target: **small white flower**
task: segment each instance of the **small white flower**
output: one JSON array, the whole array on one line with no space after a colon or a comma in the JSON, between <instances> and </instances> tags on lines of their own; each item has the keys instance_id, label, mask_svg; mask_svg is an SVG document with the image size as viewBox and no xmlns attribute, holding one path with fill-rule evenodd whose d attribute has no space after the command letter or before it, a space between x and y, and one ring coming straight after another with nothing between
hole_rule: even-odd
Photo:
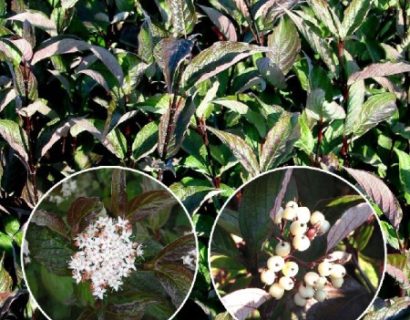
<instances>
[{"instance_id":1,"label":"small white flower","mask_svg":"<svg viewBox=\"0 0 410 320\"><path fill-rule=\"evenodd\" d=\"M197 250L193 249L181 258L184 265L186 265L189 269L194 270L195 270L196 260L196 251Z\"/></svg>"},{"instance_id":2,"label":"small white flower","mask_svg":"<svg viewBox=\"0 0 410 320\"><path fill-rule=\"evenodd\" d=\"M69 268L73 270L72 275L74 279L77 283L84 281L91 280L91 286L93 295L99 299L103 299L108 287L117 292L123 283L123 278L129 275L132 270L136 270L135 259L143 255L142 245L131 241L132 230L131 225L128 220L120 218L117 220L107 217L100 217L95 223L90 225L81 233L77 235L74 239L79 251L74 254L69 262Z\"/></svg>"}]
</instances>

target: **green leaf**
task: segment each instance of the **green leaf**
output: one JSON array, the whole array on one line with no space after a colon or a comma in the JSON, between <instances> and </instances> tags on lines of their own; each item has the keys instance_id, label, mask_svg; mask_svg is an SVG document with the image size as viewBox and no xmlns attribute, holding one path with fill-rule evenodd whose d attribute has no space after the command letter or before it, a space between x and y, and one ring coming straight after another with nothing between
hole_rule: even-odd
<instances>
[{"instance_id":1,"label":"green leaf","mask_svg":"<svg viewBox=\"0 0 410 320\"><path fill-rule=\"evenodd\" d=\"M363 80L370 78L384 77L387 76L410 72L410 64L403 62L395 62L397 63L389 62L379 63L372 64L363 69L364 70L354 72L348 79L348 84L356 83L354 82L358 81Z\"/></svg>"},{"instance_id":2,"label":"green leaf","mask_svg":"<svg viewBox=\"0 0 410 320\"><path fill-rule=\"evenodd\" d=\"M171 207L177 203L177 201L172 194L165 190L154 190L145 192L135 197L129 201L127 209L127 217L130 221L135 222L145 218L149 215L160 213L163 209Z\"/></svg>"},{"instance_id":3,"label":"green leaf","mask_svg":"<svg viewBox=\"0 0 410 320\"><path fill-rule=\"evenodd\" d=\"M56 301L62 304L67 304L73 299L74 285L73 278L70 276L60 276L56 275L51 272L49 272L46 268L42 267L41 270L41 281L44 288L50 296L53 301Z\"/></svg>"},{"instance_id":4,"label":"green leaf","mask_svg":"<svg viewBox=\"0 0 410 320\"><path fill-rule=\"evenodd\" d=\"M323 22L324 24L332 34L333 36L337 37L339 36L340 22L338 18L334 12L333 12L331 7L329 6L327 1L323 0L309 0L308 2L309 4L312 8L315 14L319 21Z\"/></svg>"},{"instance_id":5,"label":"green leaf","mask_svg":"<svg viewBox=\"0 0 410 320\"><path fill-rule=\"evenodd\" d=\"M282 18L278 26L274 28L272 33L268 37L268 48L270 49L267 54L267 57L282 70L283 74L287 74L291 69L297 57L300 50L301 45L299 35L295 26L290 19Z\"/></svg>"},{"instance_id":6,"label":"green leaf","mask_svg":"<svg viewBox=\"0 0 410 320\"><path fill-rule=\"evenodd\" d=\"M346 116L344 109L340 105L335 102L328 103L325 99L325 94L324 90L320 89L315 89L309 93L306 104L306 113L309 117L318 121L322 121L326 122L339 119L344 119Z\"/></svg>"},{"instance_id":7,"label":"green leaf","mask_svg":"<svg viewBox=\"0 0 410 320\"><path fill-rule=\"evenodd\" d=\"M112 175L111 186L111 211L117 216L125 217L127 212L128 200L127 191L126 178L126 174L125 170L119 169L113 169Z\"/></svg>"},{"instance_id":8,"label":"green leaf","mask_svg":"<svg viewBox=\"0 0 410 320\"><path fill-rule=\"evenodd\" d=\"M175 31L175 35L182 35L186 37L193 29L195 25L197 18L194 5L192 0L167 0L170 6L171 12L171 20Z\"/></svg>"},{"instance_id":9,"label":"green leaf","mask_svg":"<svg viewBox=\"0 0 410 320\"><path fill-rule=\"evenodd\" d=\"M344 16L342 23L340 31L340 37L343 39L352 34L359 28L365 19L366 16L371 7L373 0L352 0L347 8L344 13L343 18Z\"/></svg>"},{"instance_id":10,"label":"green leaf","mask_svg":"<svg viewBox=\"0 0 410 320\"><path fill-rule=\"evenodd\" d=\"M327 66L332 73L336 73L337 66L337 62L332 50L330 46L326 40L322 37L319 31L316 27L300 17L300 16L290 11L286 10L287 13L303 36L310 45L315 52L319 54L319 55L323 61Z\"/></svg>"},{"instance_id":11,"label":"green leaf","mask_svg":"<svg viewBox=\"0 0 410 320\"><path fill-rule=\"evenodd\" d=\"M240 61L258 52L265 52L269 49L246 43L240 42L221 41L215 43L210 47L202 51L190 61L183 74L182 84L184 88L189 88L220 73Z\"/></svg>"},{"instance_id":12,"label":"green leaf","mask_svg":"<svg viewBox=\"0 0 410 320\"><path fill-rule=\"evenodd\" d=\"M114 56L106 49L95 45L91 45L84 41L75 39L65 38L66 39L61 39L47 42L47 44L41 48L36 51L32 59L31 64L34 65L40 61L51 57L55 55L59 55L90 50L107 68L116 78L120 84L122 84L124 77L121 67Z\"/></svg>"},{"instance_id":13,"label":"green leaf","mask_svg":"<svg viewBox=\"0 0 410 320\"><path fill-rule=\"evenodd\" d=\"M307 117L306 112L303 112L301 116L299 116L299 120L300 136L299 140L295 143L295 146L308 154L308 155L312 153L314 149L315 144L315 140L311 129L309 126L309 122Z\"/></svg>"},{"instance_id":14,"label":"green leaf","mask_svg":"<svg viewBox=\"0 0 410 320\"><path fill-rule=\"evenodd\" d=\"M57 33L57 28L54 22L55 21L50 20L48 16L46 16L43 12L39 11L31 10L25 10L24 12L20 13L17 14L8 18L7 20L11 20L20 21L22 22L27 21L32 25L43 30L49 34L51 36L57 36L58 32Z\"/></svg>"},{"instance_id":15,"label":"green leaf","mask_svg":"<svg viewBox=\"0 0 410 320\"><path fill-rule=\"evenodd\" d=\"M410 155L407 153L396 148L394 150L399 160L399 176L402 188L402 191L407 204L410 204Z\"/></svg>"},{"instance_id":16,"label":"green leaf","mask_svg":"<svg viewBox=\"0 0 410 320\"><path fill-rule=\"evenodd\" d=\"M0 119L0 135L19 156L23 160L28 163L27 142L27 138L26 134L22 128L15 122L11 120Z\"/></svg>"},{"instance_id":17,"label":"green leaf","mask_svg":"<svg viewBox=\"0 0 410 320\"><path fill-rule=\"evenodd\" d=\"M26 234L26 239L28 242L28 246L31 258L42 264L49 271L57 275L72 275L68 268L68 263L70 260L73 252L67 239L45 227L40 227L32 223L28 228Z\"/></svg>"},{"instance_id":18,"label":"green leaf","mask_svg":"<svg viewBox=\"0 0 410 320\"><path fill-rule=\"evenodd\" d=\"M266 171L280 164L289 154L292 150L295 142L299 137L298 116L294 114L285 111L284 110L277 121L268 133L264 142L260 156L260 171Z\"/></svg>"},{"instance_id":19,"label":"green leaf","mask_svg":"<svg viewBox=\"0 0 410 320\"><path fill-rule=\"evenodd\" d=\"M4 251L11 251L13 248L13 241L11 237L4 233L0 231L0 248Z\"/></svg>"},{"instance_id":20,"label":"green leaf","mask_svg":"<svg viewBox=\"0 0 410 320\"><path fill-rule=\"evenodd\" d=\"M268 58L262 58L257 60L256 64L258 69L260 73L263 77L265 79L272 85L278 88L278 89L282 89L286 87L286 80L284 75L279 67Z\"/></svg>"},{"instance_id":21,"label":"green leaf","mask_svg":"<svg viewBox=\"0 0 410 320\"><path fill-rule=\"evenodd\" d=\"M243 191L242 197L238 211L239 213L239 223L240 231L244 239L246 246L249 251L252 262L255 266L257 264L256 257L260 252L262 243L266 240L268 236L273 229L273 224L269 214L275 202L275 195L277 195L281 187L282 179L284 172L278 172L278 174L272 175L262 175L255 180L251 181Z\"/></svg>"},{"instance_id":22,"label":"green leaf","mask_svg":"<svg viewBox=\"0 0 410 320\"><path fill-rule=\"evenodd\" d=\"M356 139L374 127L379 123L383 121L388 120L397 109L395 102L396 98L395 94L391 93L382 93L371 96L362 106L360 112L356 111L357 113L357 117L353 119L348 116L348 120L345 126L345 134L353 134Z\"/></svg>"},{"instance_id":23,"label":"green leaf","mask_svg":"<svg viewBox=\"0 0 410 320\"><path fill-rule=\"evenodd\" d=\"M3 294L11 291L13 286L13 279L5 268L4 265L4 259L5 255L3 252L3 255L0 261L0 293L4 293Z\"/></svg>"},{"instance_id":24,"label":"green leaf","mask_svg":"<svg viewBox=\"0 0 410 320\"><path fill-rule=\"evenodd\" d=\"M169 94L174 92L174 86L178 86L177 81L179 80L180 68L181 64L186 58L190 56L193 45L193 43L191 40L179 39L168 38L160 41L156 46L154 50L154 54L157 62L163 71Z\"/></svg>"},{"instance_id":25,"label":"green leaf","mask_svg":"<svg viewBox=\"0 0 410 320\"><path fill-rule=\"evenodd\" d=\"M19 231L20 227L20 225L19 221L16 217L10 216L8 216L2 219L3 220L2 222L4 226L4 230L10 237L14 237L15 234Z\"/></svg>"},{"instance_id":26,"label":"green leaf","mask_svg":"<svg viewBox=\"0 0 410 320\"><path fill-rule=\"evenodd\" d=\"M137 161L140 159L145 157L152 153L156 149L158 138L158 125L154 122L150 122L142 128L137 134L132 145L132 158Z\"/></svg>"},{"instance_id":27,"label":"green leaf","mask_svg":"<svg viewBox=\"0 0 410 320\"><path fill-rule=\"evenodd\" d=\"M72 202L67 214L67 221L71 228L71 234L74 235L78 234L81 230L87 226L91 219L97 215L101 212L103 208L103 204L98 197L79 197Z\"/></svg>"},{"instance_id":28,"label":"green leaf","mask_svg":"<svg viewBox=\"0 0 410 320\"><path fill-rule=\"evenodd\" d=\"M127 151L127 141L123 133L118 129L113 129L107 134L106 138L103 143L105 147L120 159L124 159L126 155Z\"/></svg>"},{"instance_id":29,"label":"green leaf","mask_svg":"<svg viewBox=\"0 0 410 320\"><path fill-rule=\"evenodd\" d=\"M229 147L233 154L239 161L248 173L252 176L256 176L259 172L259 167L258 162L254 153L250 146L240 137L231 133L213 128L207 127L208 130L214 134L225 144Z\"/></svg>"},{"instance_id":30,"label":"green leaf","mask_svg":"<svg viewBox=\"0 0 410 320\"><path fill-rule=\"evenodd\" d=\"M195 111L194 105L191 97L186 101L181 97L175 99L177 100L173 106L173 102L162 116L160 122L158 136L158 152L161 157L168 159L176 155L180 148L190 121Z\"/></svg>"}]
</instances>

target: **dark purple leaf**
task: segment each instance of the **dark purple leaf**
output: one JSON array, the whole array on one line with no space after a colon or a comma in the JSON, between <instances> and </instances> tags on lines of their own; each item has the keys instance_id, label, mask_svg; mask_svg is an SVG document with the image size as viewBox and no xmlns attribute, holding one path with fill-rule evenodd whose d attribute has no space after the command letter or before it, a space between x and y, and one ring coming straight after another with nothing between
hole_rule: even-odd
<instances>
[{"instance_id":1,"label":"dark purple leaf","mask_svg":"<svg viewBox=\"0 0 410 320\"><path fill-rule=\"evenodd\" d=\"M111 209L113 213L117 216L125 217L127 211L128 199L126 189L126 174L125 170L119 169L114 169L112 174L111 191Z\"/></svg>"},{"instance_id":2,"label":"dark purple leaf","mask_svg":"<svg viewBox=\"0 0 410 320\"><path fill-rule=\"evenodd\" d=\"M372 64L368 66L362 70L354 73L349 77L348 84L351 84L355 82L360 80L364 80L370 78L383 77L403 73L410 72L410 64L403 62L387 62L383 63L378 63Z\"/></svg>"},{"instance_id":3,"label":"dark purple leaf","mask_svg":"<svg viewBox=\"0 0 410 320\"><path fill-rule=\"evenodd\" d=\"M62 218L53 213L45 211L46 210L36 210L30 222L35 224L39 226L43 226L47 227L51 230L58 233L63 236L66 237L68 236L68 230L66 225L62 219Z\"/></svg>"},{"instance_id":4,"label":"dark purple leaf","mask_svg":"<svg viewBox=\"0 0 410 320\"><path fill-rule=\"evenodd\" d=\"M279 210L282 205L290 180L292 176L293 170L294 169L290 168L286 170L286 171L280 187L280 189L276 196L274 204L270 212L270 216L273 222L275 219L275 217Z\"/></svg>"},{"instance_id":5,"label":"dark purple leaf","mask_svg":"<svg viewBox=\"0 0 410 320\"><path fill-rule=\"evenodd\" d=\"M200 5L198 6L206 13L209 18L215 25L219 30L225 37L226 40L233 41L237 41L237 36L236 32L235 27L231 20L227 17L218 11L213 8Z\"/></svg>"},{"instance_id":6,"label":"dark purple leaf","mask_svg":"<svg viewBox=\"0 0 410 320\"><path fill-rule=\"evenodd\" d=\"M235 318L239 320L243 320L247 318L250 314L250 313L254 311L265 302L271 298L268 292L262 289L256 288L248 288L239 290L238 290L224 296L221 300L224 306Z\"/></svg>"},{"instance_id":7,"label":"dark purple leaf","mask_svg":"<svg viewBox=\"0 0 410 320\"><path fill-rule=\"evenodd\" d=\"M366 222L373 213L372 208L366 203L361 203L347 210L343 214L330 229L327 236L327 253L331 250L341 241L345 238L353 231Z\"/></svg>"},{"instance_id":8,"label":"dark purple leaf","mask_svg":"<svg viewBox=\"0 0 410 320\"><path fill-rule=\"evenodd\" d=\"M75 235L80 232L83 227L86 227L86 225L82 225L82 223L86 222L88 216L95 214L97 214L101 211L103 207L102 203L98 197L80 197L73 201L68 211L67 216L67 223L71 226L72 230L71 234Z\"/></svg>"},{"instance_id":9,"label":"dark purple leaf","mask_svg":"<svg viewBox=\"0 0 410 320\"><path fill-rule=\"evenodd\" d=\"M348 168L344 168L356 181L359 185L368 195L381 209L395 228L399 226L403 216L403 212L398 201L394 195L384 182L379 178L373 174L366 171L356 169Z\"/></svg>"},{"instance_id":10,"label":"dark purple leaf","mask_svg":"<svg viewBox=\"0 0 410 320\"><path fill-rule=\"evenodd\" d=\"M32 10L26 10L25 12L19 13L15 15L8 18L7 20L11 20L22 21L22 22L27 21L32 25L43 30L49 34L51 36L55 36L58 34L57 29L55 22L49 19L43 12Z\"/></svg>"}]
</instances>

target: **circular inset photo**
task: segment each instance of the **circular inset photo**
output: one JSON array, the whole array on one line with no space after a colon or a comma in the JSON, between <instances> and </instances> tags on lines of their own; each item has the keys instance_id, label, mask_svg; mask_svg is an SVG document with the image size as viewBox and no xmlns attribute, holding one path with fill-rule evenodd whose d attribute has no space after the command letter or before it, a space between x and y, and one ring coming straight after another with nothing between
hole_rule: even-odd
<instances>
[{"instance_id":1,"label":"circular inset photo","mask_svg":"<svg viewBox=\"0 0 410 320\"><path fill-rule=\"evenodd\" d=\"M237 319L262 319L355 320L364 314L375 298L384 277L385 261L385 243L378 219L371 206L355 187L339 177L322 170L303 167L289 167L269 172L256 178L243 186L229 199L220 212L211 234L209 257L212 280L218 295L228 312Z\"/></svg>"},{"instance_id":2,"label":"circular inset photo","mask_svg":"<svg viewBox=\"0 0 410 320\"><path fill-rule=\"evenodd\" d=\"M23 273L29 290L42 312L50 319L171 319L182 306L191 291L197 270L197 242L191 219L183 206L166 186L141 173L119 167L101 167L96 169L84 171L65 179L54 187L42 198L30 217L24 236L22 253Z\"/></svg>"}]
</instances>

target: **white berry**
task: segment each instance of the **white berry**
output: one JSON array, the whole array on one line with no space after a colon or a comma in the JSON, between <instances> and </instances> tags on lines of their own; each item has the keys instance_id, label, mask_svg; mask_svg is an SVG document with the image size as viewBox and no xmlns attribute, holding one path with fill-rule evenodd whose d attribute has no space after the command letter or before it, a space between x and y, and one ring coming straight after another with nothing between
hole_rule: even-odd
<instances>
[{"instance_id":1,"label":"white berry","mask_svg":"<svg viewBox=\"0 0 410 320\"><path fill-rule=\"evenodd\" d=\"M310 246L310 242L309 238L304 235L296 235L293 240L292 243L293 247L297 250L299 251L303 251L307 250Z\"/></svg>"},{"instance_id":2,"label":"white berry","mask_svg":"<svg viewBox=\"0 0 410 320\"><path fill-rule=\"evenodd\" d=\"M319 230L320 234L323 234L329 231L331 225L330 225L329 221L325 220L320 224L320 226Z\"/></svg>"},{"instance_id":3,"label":"white berry","mask_svg":"<svg viewBox=\"0 0 410 320\"><path fill-rule=\"evenodd\" d=\"M290 207L286 207L283 212L283 218L287 220L292 220L296 218L296 216L297 212L295 208Z\"/></svg>"},{"instance_id":4,"label":"white berry","mask_svg":"<svg viewBox=\"0 0 410 320\"><path fill-rule=\"evenodd\" d=\"M277 283L276 283L272 285L269 290L269 294L274 298L278 300L282 298L284 294L285 291L283 287Z\"/></svg>"},{"instance_id":5,"label":"white berry","mask_svg":"<svg viewBox=\"0 0 410 320\"><path fill-rule=\"evenodd\" d=\"M330 274L331 277L334 278L343 278L346 274L346 270L344 266L339 264L334 264L332 267Z\"/></svg>"},{"instance_id":6,"label":"white berry","mask_svg":"<svg viewBox=\"0 0 410 320\"><path fill-rule=\"evenodd\" d=\"M296 293L294 297L294 301L296 305L300 307L304 307L306 305L307 301L307 300L302 297L301 297L299 293Z\"/></svg>"},{"instance_id":7,"label":"white berry","mask_svg":"<svg viewBox=\"0 0 410 320\"><path fill-rule=\"evenodd\" d=\"M298 207L297 210L297 217L298 221L305 223L307 223L309 222L311 217L311 213L309 209L306 207Z\"/></svg>"},{"instance_id":8,"label":"white berry","mask_svg":"<svg viewBox=\"0 0 410 320\"><path fill-rule=\"evenodd\" d=\"M285 276L289 277L293 277L296 276L299 270L299 268L298 264L292 261L287 261L289 262L286 262L282 270L282 272Z\"/></svg>"},{"instance_id":9,"label":"white berry","mask_svg":"<svg viewBox=\"0 0 410 320\"><path fill-rule=\"evenodd\" d=\"M313 297L315 293L315 291L313 287L308 285L304 286L305 285L301 285L298 290L298 292L302 298L308 299Z\"/></svg>"},{"instance_id":10,"label":"white berry","mask_svg":"<svg viewBox=\"0 0 410 320\"><path fill-rule=\"evenodd\" d=\"M344 280L343 278L331 278L331 280L333 287L337 288L341 288L343 286Z\"/></svg>"},{"instance_id":11,"label":"white berry","mask_svg":"<svg viewBox=\"0 0 410 320\"><path fill-rule=\"evenodd\" d=\"M317 290L314 295L314 298L319 302L323 302L325 299L326 301L327 295L326 291L322 290Z\"/></svg>"},{"instance_id":12,"label":"white berry","mask_svg":"<svg viewBox=\"0 0 410 320\"><path fill-rule=\"evenodd\" d=\"M283 217L283 213L284 209L281 207L280 207L274 218L274 223L277 224L281 224L282 222Z\"/></svg>"},{"instance_id":13,"label":"white berry","mask_svg":"<svg viewBox=\"0 0 410 320\"><path fill-rule=\"evenodd\" d=\"M276 278L276 275L274 271L270 270L264 270L263 272L262 270L261 276L260 278L263 283L267 285L272 285L274 282Z\"/></svg>"},{"instance_id":14,"label":"white berry","mask_svg":"<svg viewBox=\"0 0 410 320\"><path fill-rule=\"evenodd\" d=\"M281 271L285 264L285 260L280 256L273 256L268 259L267 264L268 269L274 271L274 272L278 272Z\"/></svg>"},{"instance_id":15,"label":"white berry","mask_svg":"<svg viewBox=\"0 0 410 320\"><path fill-rule=\"evenodd\" d=\"M326 261L322 261L318 266L318 271L321 276L324 277L330 276L332 269L332 264Z\"/></svg>"},{"instance_id":16,"label":"white berry","mask_svg":"<svg viewBox=\"0 0 410 320\"><path fill-rule=\"evenodd\" d=\"M317 211L314 211L311 216L310 221L312 225L321 224L324 220L325 222L325 217L321 212Z\"/></svg>"},{"instance_id":17,"label":"white berry","mask_svg":"<svg viewBox=\"0 0 410 320\"><path fill-rule=\"evenodd\" d=\"M306 273L304 277L304 280L307 285L314 287L319 279L320 278L319 274L315 273L317 272L310 272Z\"/></svg>"},{"instance_id":18,"label":"white berry","mask_svg":"<svg viewBox=\"0 0 410 320\"><path fill-rule=\"evenodd\" d=\"M279 279L279 284L284 290L289 291L293 289L294 287L294 281L289 277L284 276Z\"/></svg>"},{"instance_id":19,"label":"white berry","mask_svg":"<svg viewBox=\"0 0 410 320\"><path fill-rule=\"evenodd\" d=\"M316 289L323 289L326 285L327 281L326 277L320 277L317 281L314 287Z\"/></svg>"},{"instance_id":20,"label":"white berry","mask_svg":"<svg viewBox=\"0 0 410 320\"><path fill-rule=\"evenodd\" d=\"M290 226L290 231L292 235L303 235L307 230L307 224L298 220L294 221L293 221Z\"/></svg>"},{"instance_id":21,"label":"white berry","mask_svg":"<svg viewBox=\"0 0 410 320\"><path fill-rule=\"evenodd\" d=\"M294 201L290 201L286 203L285 208L291 208L295 209L298 208L298 204Z\"/></svg>"},{"instance_id":22,"label":"white berry","mask_svg":"<svg viewBox=\"0 0 410 320\"><path fill-rule=\"evenodd\" d=\"M285 257L289 255L291 250L291 246L288 242L282 241L276 245L275 251L276 255L278 255L282 257Z\"/></svg>"}]
</instances>

